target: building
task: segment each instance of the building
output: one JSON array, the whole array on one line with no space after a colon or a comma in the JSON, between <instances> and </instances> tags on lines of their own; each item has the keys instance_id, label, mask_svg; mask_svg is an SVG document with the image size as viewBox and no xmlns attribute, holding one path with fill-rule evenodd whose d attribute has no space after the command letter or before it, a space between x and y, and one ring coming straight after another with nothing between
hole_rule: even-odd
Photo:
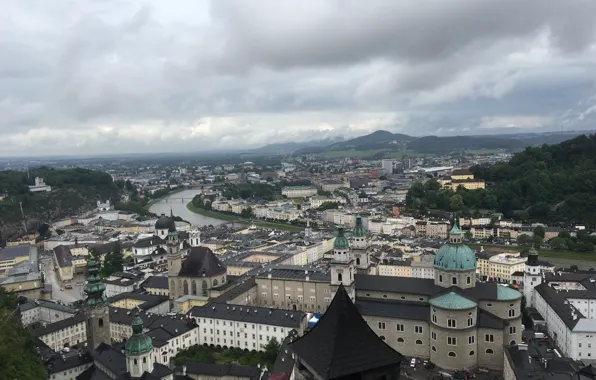
<instances>
[{"instance_id":1,"label":"building","mask_svg":"<svg viewBox=\"0 0 596 380\"><path fill-rule=\"evenodd\" d=\"M435 255L430 254L414 255L411 264L411 277L416 278L434 279L434 259Z\"/></svg>"},{"instance_id":2,"label":"building","mask_svg":"<svg viewBox=\"0 0 596 380\"><path fill-rule=\"evenodd\" d=\"M474 174L470 171L466 169L455 169L451 171L451 175L447 177L441 177L438 181L444 188L448 188L454 191L456 191L460 186L468 190L485 189L485 181L481 179L475 179Z\"/></svg>"},{"instance_id":3,"label":"building","mask_svg":"<svg viewBox=\"0 0 596 380\"><path fill-rule=\"evenodd\" d=\"M188 253L183 261L179 236L176 230L173 218L171 218L171 222L166 239L167 261L168 267L169 295L170 301L186 295L197 295L208 296L209 290L225 284L226 282L226 268L210 249L202 246L192 247L185 249Z\"/></svg>"},{"instance_id":4,"label":"building","mask_svg":"<svg viewBox=\"0 0 596 380\"><path fill-rule=\"evenodd\" d=\"M43 342L54 351L60 351L65 347L69 347L72 345L83 343L87 341L86 320L84 313L77 313L74 316L48 324L42 323L42 326L32 330L32 334Z\"/></svg>"},{"instance_id":5,"label":"building","mask_svg":"<svg viewBox=\"0 0 596 380\"><path fill-rule=\"evenodd\" d=\"M383 276L409 277L413 277L412 259L402 259L388 260L386 259L379 263L377 266L378 275Z\"/></svg>"},{"instance_id":6,"label":"building","mask_svg":"<svg viewBox=\"0 0 596 380\"><path fill-rule=\"evenodd\" d=\"M381 169L384 175L389 175L393 174L394 162L393 160L386 159L382 159L381 162Z\"/></svg>"},{"instance_id":7,"label":"building","mask_svg":"<svg viewBox=\"0 0 596 380\"><path fill-rule=\"evenodd\" d=\"M480 279L484 281L489 280L505 283L513 283L513 277L516 272L523 272L526 265L526 258L520 257L520 253L504 253L498 254L486 252L479 252L477 256L477 272Z\"/></svg>"},{"instance_id":8,"label":"building","mask_svg":"<svg viewBox=\"0 0 596 380\"><path fill-rule=\"evenodd\" d=\"M282 188L282 195L283 195L289 198L302 198L309 197L313 196L317 194L317 188L313 186L288 186Z\"/></svg>"},{"instance_id":9,"label":"building","mask_svg":"<svg viewBox=\"0 0 596 380\"><path fill-rule=\"evenodd\" d=\"M167 296L154 295L141 292L130 292L126 293L122 293L109 298L110 306L131 310L138 310L152 313L160 315L164 315L170 312L170 303Z\"/></svg>"},{"instance_id":10,"label":"building","mask_svg":"<svg viewBox=\"0 0 596 380\"><path fill-rule=\"evenodd\" d=\"M292 378L297 379L307 379L338 380L380 378L388 380L395 380L399 379L400 364L406 360L400 353L391 348L379 337L373 332L356 308L350 295L342 285L340 285L332 302L327 311L310 332L288 344L295 359Z\"/></svg>"},{"instance_id":11,"label":"building","mask_svg":"<svg viewBox=\"0 0 596 380\"><path fill-rule=\"evenodd\" d=\"M21 262L29 260L31 256L32 257L37 255L37 247L34 245L26 244L17 245L4 247L0 247L0 275L5 274L17 264Z\"/></svg>"},{"instance_id":12,"label":"building","mask_svg":"<svg viewBox=\"0 0 596 380\"><path fill-rule=\"evenodd\" d=\"M30 301L19 306L21 319L21 323L25 326L38 323L45 324L50 324L73 317L77 312L77 310L67 306L44 300L37 300L33 301Z\"/></svg>"},{"instance_id":13,"label":"building","mask_svg":"<svg viewBox=\"0 0 596 380\"><path fill-rule=\"evenodd\" d=\"M39 177L35 177L35 184L33 185L29 185L29 190L34 193L39 192L51 192L51 186L45 184L43 178Z\"/></svg>"},{"instance_id":14,"label":"building","mask_svg":"<svg viewBox=\"0 0 596 380\"><path fill-rule=\"evenodd\" d=\"M225 348L230 347L235 347L250 350L263 350L270 340L275 339L279 342L283 341L290 331L295 330L301 335L307 327L307 314L294 310L274 309L213 302L202 306L194 306L187 315L195 320L199 330L199 344L220 346Z\"/></svg>"},{"instance_id":15,"label":"building","mask_svg":"<svg viewBox=\"0 0 596 380\"><path fill-rule=\"evenodd\" d=\"M537 253L533 250L529 256L524 276L524 292L526 296L528 306L533 306L544 321L545 329L563 354L575 360L594 361L596 357L596 315L594 305L596 305L596 275L590 271L560 272L552 273L546 272L540 273L540 266Z\"/></svg>"},{"instance_id":16,"label":"building","mask_svg":"<svg viewBox=\"0 0 596 380\"><path fill-rule=\"evenodd\" d=\"M265 379L264 374L266 370L266 367L263 368L244 366L233 364L214 364L195 362L188 362L190 363L185 363L181 366L174 368L174 374L177 379L208 380L258 380Z\"/></svg>"}]
</instances>

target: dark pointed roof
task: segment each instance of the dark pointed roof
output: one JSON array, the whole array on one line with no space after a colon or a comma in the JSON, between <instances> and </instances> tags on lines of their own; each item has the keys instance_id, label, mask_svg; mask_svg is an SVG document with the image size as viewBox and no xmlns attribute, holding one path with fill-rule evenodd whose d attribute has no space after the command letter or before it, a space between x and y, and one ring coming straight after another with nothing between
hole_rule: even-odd
<instances>
[{"instance_id":1,"label":"dark pointed roof","mask_svg":"<svg viewBox=\"0 0 596 380\"><path fill-rule=\"evenodd\" d=\"M169 219L170 223L168 231L171 232L176 232L175 219L173 214L173 210L171 209L170 217Z\"/></svg>"},{"instance_id":2,"label":"dark pointed roof","mask_svg":"<svg viewBox=\"0 0 596 380\"><path fill-rule=\"evenodd\" d=\"M181 276L205 276L210 277L226 273L226 268L211 250L208 248L199 246L201 247L191 247L188 255L183 262L179 274Z\"/></svg>"},{"instance_id":3,"label":"dark pointed roof","mask_svg":"<svg viewBox=\"0 0 596 380\"><path fill-rule=\"evenodd\" d=\"M334 298L326 312L313 329L290 345L292 350L306 367L314 372L324 380L346 376L390 365L397 365L404 360L404 357L381 340L368 325L359 312L342 285L338 289Z\"/></svg>"}]
</instances>

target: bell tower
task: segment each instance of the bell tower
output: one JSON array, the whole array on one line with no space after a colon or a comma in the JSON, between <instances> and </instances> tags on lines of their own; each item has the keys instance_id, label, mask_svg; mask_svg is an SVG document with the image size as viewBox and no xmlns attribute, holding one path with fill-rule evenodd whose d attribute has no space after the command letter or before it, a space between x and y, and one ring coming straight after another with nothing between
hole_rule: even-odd
<instances>
[{"instance_id":1,"label":"bell tower","mask_svg":"<svg viewBox=\"0 0 596 380\"><path fill-rule=\"evenodd\" d=\"M533 298L534 292L533 288L542 283L542 276L540 268L540 264L538 258L538 253L534 247L532 246L529 251L527 260L525 266L524 276L523 291L526 301L526 307L534 307L534 296Z\"/></svg>"},{"instance_id":2,"label":"bell tower","mask_svg":"<svg viewBox=\"0 0 596 380\"><path fill-rule=\"evenodd\" d=\"M366 234L366 230L363 225L362 218L359 214L356 217L356 225L353 231L352 244L352 253L355 260L355 264L358 272L367 273L370 267L369 252L368 253L369 243Z\"/></svg>"},{"instance_id":3,"label":"bell tower","mask_svg":"<svg viewBox=\"0 0 596 380\"><path fill-rule=\"evenodd\" d=\"M342 284L353 302L355 298L354 276L356 272L353 259L351 255L348 239L345 236L343 226L338 226L337 231L337 236L334 242L333 254L333 258L330 264L331 274L331 289L334 294Z\"/></svg>"},{"instance_id":4,"label":"bell tower","mask_svg":"<svg viewBox=\"0 0 596 380\"><path fill-rule=\"evenodd\" d=\"M177 288L176 283L177 283L176 278L180 272L182 260L180 246L180 242L178 234L176 230L175 222L172 210L171 212L170 219L170 225L166 239L169 285L169 296L170 300L178 298L177 294L182 292Z\"/></svg>"},{"instance_id":5,"label":"bell tower","mask_svg":"<svg viewBox=\"0 0 596 380\"><path fill-rule=\"evenodd\" d=\"M132 378L139 378L146 372L150 373L153 372L154 366L154 360L152 356L153 348L152 343L152 339L143 332L143 320L137 315L132 322L133 335L126 341L125 346L126 367Z\"/></svg>"},{"instance_id":6,"label":"bell tower","mask_svg":"<svg viewBox=\"0 0 596 380\"><path fill-rule=\"evenodd\" d=\"M105 286L99 277L99 266L91 254L88 263L88 273L87 282L84 287L84 291L87 296L84 303L84 309L86 317L86 326L87 344L90 351L94 350L102 343L111 344L111 340L109 314L109 308L104 294Z\"/></svg>"}]
</instances>

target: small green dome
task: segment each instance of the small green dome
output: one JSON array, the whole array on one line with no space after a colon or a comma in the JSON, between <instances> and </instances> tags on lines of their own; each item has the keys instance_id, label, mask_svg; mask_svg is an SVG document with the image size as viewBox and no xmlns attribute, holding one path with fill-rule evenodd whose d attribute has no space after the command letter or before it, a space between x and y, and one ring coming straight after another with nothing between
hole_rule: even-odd
<instances>
[{"instance_id":1,"label":"small green dome","mask_svg":"<svg viewBox=\"0 0 596 380\"><path fill-rule=\"evenodd\" d=\"M148 353L153 350L152 339L148 336L143 333L143 322L141 318L137 315L132 322L133 335L126 341L125 346L125 352L127 356L136 356Z\"/></svg>"},{"instance_id":2,"label":"small green dome","mask_svg":"<svg viewBox=\"0 0 596 380\"><path fill-rule=\"evenodd\" d=\"M353 236L356 237L362 237L366 236L366 230L363 225L362 221L362 217L359 215L357 215L356 220L356 225L353 232Z\"/></svg>"},{"instance_id":3,"label":"small green dome","mask_svg":"<svg viewBox=\"0 0 596 380\"><path fill-rule=\"evenodd\" d=\"M519 299L522 297L521 293L507 286L504 286L498 285L497 290L497 299L499 300L506 301L510 301Z\"/></svg>"},{"instance_id":4,"label":"small green dome","mask_svg":"<svg viewBox=\"0 0 596 380\"><path fill-rule=\"evenodd\" d=\"M471 309L477 306L476 303L454 292L450 292L431 299L430 302L431 305L442 309L453 310L464 310Z\"/></svg>"},{"instance_id":5,"label":"small green dome","mask_svg":"<svg viewBox=\"0 0 596 380\"><path fill-rule=\"evenodd\" d=\"M344 227L340 226L337 227L338 233L336 239L335 239L333 248L336 249L349 249L349 243L344 233Z\"/></svg>"}]
</instances>

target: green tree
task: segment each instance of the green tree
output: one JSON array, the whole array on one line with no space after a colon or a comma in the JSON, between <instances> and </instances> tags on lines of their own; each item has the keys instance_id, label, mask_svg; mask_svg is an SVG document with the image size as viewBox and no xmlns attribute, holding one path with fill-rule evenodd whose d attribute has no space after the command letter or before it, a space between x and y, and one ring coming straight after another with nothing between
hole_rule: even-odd
<instances>
[{"instance_id":1,"label":"green tree","mask_svg":"<svg viewBox=\"0 0 596 380\"><path fill-rule=\"evenodd\" d=\"M520 248L521 253L526 255L530 248L534 243L533 239L531 236L526 234L521 234L523 235L519 235L517 239L517 243Z\"/></svg>"},{"instance_id":2,"label":"green tree","mask_svg":"<svg viewBox=\"0 0 596 380\"><path fill-rule=\"evenodd\" d=\"M451 197L449 201L449 205L450 209L454 211L458 211L464 208L464 205L463 198L460 194L456 194Z\"/></svg>"},{"instance_id":3,"label":"green tree","mask_svg":"<svg viewBox=\"0 0 596 380\"><path fill-rule=\"evenodd\" d=\"M539 236L540 238L544 239L545 235L545 228L542 226L536 226L533 231L533 232L535 236Z\"/></svg>"},{"instance_id":4,"label":"green tree","mask_svg":"<svg viewBox=\"0 0 596 380\"><path fill-rule=\"evenodd\" d=\"M566 245L565 239L562 238L557 236L549 240L549 244L553 249L558 250L565 248L565 243Z\"/></svg>"},{"instance_id":5,"label":"green tree","mask_svg":"<svg viewBox=\"0 0 596 380\"><path fill-rule=\"evenodd\" d=\"M47 378L45 366L36 351L34 340L29 331L22 327L21 323L16 316L17 312L17 299L15 294L11 292L7 292L4 288L0 288L0 371L2 379L35 380Z\"/></svg>"},{"instance_id":6,"label":"green tree","mask_svg":"<svg viewBox=\"0 0 596 380\"><path fill-rule=\"evenodd\" d=\"M254 213L251 207L247 207L247 208L242 210L241 213L241 217L246 218L250 218L254 217Z\"/></svg>"},{"instance_id":7,"label":"green tree","mask_svg":"<svg viewBox=\"0 0 596 380\"><path fill-rule=\"evenodd\" d=\"M281 345L277 340L276 338L273 338L265 345L264 350L264 358L266 361L267 366L268 364L268 369L272 367L275 361L281 347Z\"/></svg>"}]
</instances>

